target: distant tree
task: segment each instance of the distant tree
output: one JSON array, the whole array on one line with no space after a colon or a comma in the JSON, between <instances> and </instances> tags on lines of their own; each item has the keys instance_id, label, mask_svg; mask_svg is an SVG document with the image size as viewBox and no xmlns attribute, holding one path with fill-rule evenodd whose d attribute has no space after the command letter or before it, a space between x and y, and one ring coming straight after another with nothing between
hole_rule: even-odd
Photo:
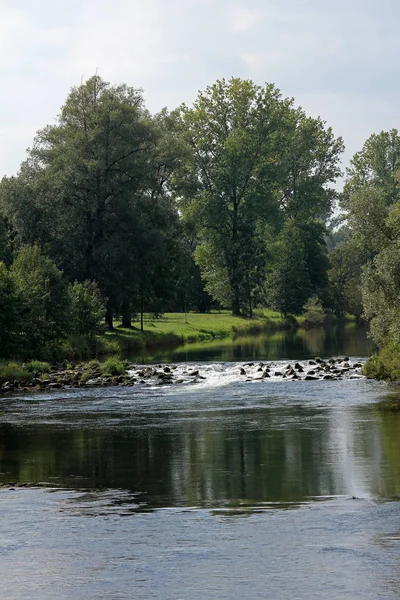
<instances>
[{"instance_id":1,"label":"distant tree","mask_svg":"<svg viewBox=\"0 0 400 600\"><path fill-rule=\"evenodd\" d=\"M368 254L354 238L334 249L329 256L330 261L329 278L329 297L326 301L327 306L332 309L335 314L342 316L347 312L360 318L363 312L362 298L361 293L361 278L363 266L366 262L368 258Z\"/></svg>"},{"instance_id":2,"label":"distant tree","mask_svg":"<svg viewBox=\"0 0 400 600\"><path fill-rule=\"evenodd\" d=\"M347 210L351 208L349 202L353 193L365 187L378 189L382 191L388 205L395 201L400 199L400 186L397 174L400 168L400 137L396 128L386 132L384 131L378 134L372 134L366 141L361 151L355 154L350 163L350 167L347 170L346 180L342 197L342 206Z\"/></svg>"},{"instance_id":3,"label":"distant tree","mask_svg":"<svg viewBox=\"0 0 400 600\"><path fill-rule=\"evenodd\" d=\"M0 356L4 357L8 357L18 350L18 343L17 334L19 330L19 304L13 279L5 264L0 261Z\"/></svg>"},{"instance_id":4,"label":"distant tree","mask_svg":"<svg viewBox=\"0 0 400 600\"><path fill-rule=\"evenodd\" d=\"M298 228L294 219L288 219L284 225L275 245L274 250L275 259L272 272L267 280L268 296L270 302L275 309L280 311L285 317L289 314L301 314L306 303L312 293L312 287L305 257L305 249L301 230Z\"/></svg>"},{"instance_id":5,"label":"distant tree","mask_svg":"<svg viewBox=\"0 0 400 600\"><path fill-rule=\"evenodd\" d=\"M80 283L76 281L73 285L70 285L69 290L71 300L70 321L70 329L72 333L80 335L87 335L92 336L103 332L104 328L103 324L104 320L105 302L101 295L99 288L95 282L87 281Z\"/></svg>"},{"instance_id":6,"label":"distant tree","mask_svg":"<svg viewBox=\"0 0 400 600\"><path fill-rule=\"evenodd\" d=\"M180 172L179 200L184 217L194 223L200 244L196 251L196 259L199 264L209 292L220 302L229 303L235 315L244 310L249 314L262 286L268 262L268 252L260 234L268 224L278 231L285 219L300 218L304 221L326 219L336 192L329 187L340 172L338 163L343 147L341 140L335 140L331 130L319 119L310 119L299 109L294 109L292 100L282 99L279 91L272 85L258 87L253 82L239 79L218 81L199 95L192 109L182 107L182 117L190 152Z\"/></svg>"},{"instance_id":7,"label":"distant tree","mask_svg":"<svg viewBox=\"0 0 400 600\"><path fill-rule=\"evenodd\" d=\"M244 292L242 283L253 267L253 242L259 219L270 218L273 211L278 211L273 191L276 148L275 136L281 120L290 106L290 101L280 99L279 91L272 85L261 88L248 81L232 79L218 81L199 95L192 109L182 107L182 116L188 143L191 151L181 172L180 205L185 217L193 221L200 244L196 252L197 259L207 284L208 291L217 299L229 303L233 314L239 314L242 308Z\"/></svg>"},{"instance_id":8,"label":"distant tree","mask_svg":"<svg viewBox=\"0 0 400 600\"><path fill-rule=\"evenodd\" d=\"M398 309L400 301L400 203L395 203L390 209L384 225L388 235L388 241L364 268L362 276L362 295L365 314L371 324L371 331L375 341L381 345L393 342L400 346L400 318Z\"/></svg>"},{"instance_id":9,"label":"distant tree","mask_svg":"<svg viewBox=\"0 0 400 600\"><path fill-rule=\"evenodd\" d=\"M164 111L152 119L145 109L141 92L125 85L111 86L96 75L79 87L72 88L55 125L50 125L38 132L31 150L17 177L4 179L0 187L0 200L22 243L38 242L62 270L69 281L96 281L104 297L108 297L107 322L112 328L114 311L121 311L125 322L130 322L130 311L145 302L157 283L152 279L169 266L165 252L174 238L178 215L165 189L178 151L173 132L175 118Z\"/></svg>"},{"instance_id":10,"label":"distant tree","mask_svg":"<svg viewBox=\"0 0 400 600\"><path fill-rule=\"evenodd\" d=\"M20 334L23 351L28 355L34 355L43 351L46 346L50 349L69 334L70 320L70 297L68 293L68 289L61 272L51 260L42 253L38 245L25 247L20 251L11 268L12 279L20 304L21 329Z\"/></svg>"}]
</instances>

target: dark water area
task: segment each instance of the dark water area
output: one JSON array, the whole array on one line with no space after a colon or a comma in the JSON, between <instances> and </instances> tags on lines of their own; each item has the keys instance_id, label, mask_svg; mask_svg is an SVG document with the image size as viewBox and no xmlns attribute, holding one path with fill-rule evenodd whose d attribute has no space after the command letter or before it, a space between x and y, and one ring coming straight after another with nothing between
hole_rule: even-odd
<instances>
[{"instance_id":1,"label":"dark water area","mask_svg":"<svg viewBox=\"0 0 400 600\"><path fill-rule=\"evenodd\" d=\"M239 376L240 361L193 361L205 379L177 386L143 385L126 388L54 391L48 394L14 397L0 400L0 485L0 555L0 597L50 600L56 598L248 599L358 598L363 599L400 598L400 413L383 410L380 402L399 396L398 388L365 379L333 381L245 381ZM352 343L356 356L364 356L360 341L350 340L327 355L348 353ZM285 364L274 357L276 367Z\"/></svg>"},{"instance_id":2,"label":"dark water area","mask_svg":"<svg viewBox=\"0 0 400 600\"><path fill-rule=\"evenodd\" d=\"M211 361L236 361L293 359L298 360L312 358L316 356L329 357L336 355L343 355L364 357L370 356L376 351L376 347L368 335L368 329L352 323L344 325L330 325L323 328L299 329L286 330L239 337L235 339L229 338L224 338L202 343L184 345L172 350L162 350L157 352L130 356L131 359L139 363L148 364L160 362Z\"/></svg>"}]
</instances>

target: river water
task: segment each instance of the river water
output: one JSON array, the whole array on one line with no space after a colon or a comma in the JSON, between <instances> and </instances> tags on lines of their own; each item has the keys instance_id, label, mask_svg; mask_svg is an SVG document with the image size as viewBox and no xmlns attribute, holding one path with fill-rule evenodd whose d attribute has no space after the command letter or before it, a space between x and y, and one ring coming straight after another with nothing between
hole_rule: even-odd
<instances>
[{"instance_id":1,"label":"river water","mask_svg":"<svg viewBox=\"0 0 400 600\"><path fill-rule=\"evenodd\" d=\"M238 347L244 360L263 354L278 366L294 356L288 338L278 347L286 349L287 357L277 350L277 339L235 341L230 357L224 342L204 362L201 348L194 348L190 360L205 379L178 386L137 385L133 387L59 391L0 400L0 482L8 483L0 489L0 597L10 599L148 598L173 600L212 599L396 599L400 598L400 413L382 410L379 402L398 395L397 389L365 379L336 381L244 381L239 374ZM361 357L369 353L371 345L363 333L349 330L338 346L339 352ZM295 348L303 360L313 353L325 356L323 341L318 347Z\"/></svg>"}]
</instances>

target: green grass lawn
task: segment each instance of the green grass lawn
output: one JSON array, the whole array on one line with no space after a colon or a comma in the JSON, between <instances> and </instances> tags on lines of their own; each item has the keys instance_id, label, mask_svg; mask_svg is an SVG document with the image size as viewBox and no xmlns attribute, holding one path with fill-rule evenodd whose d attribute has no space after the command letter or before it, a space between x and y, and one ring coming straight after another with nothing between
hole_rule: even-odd
<instances>
[{"instance_id":1,"label":"green grass lawn","mask_svg":"<svg viewBox=\"0 0 400 600\"><path fill-rule=\"evenodd\" d=\"M218 338L256 333L270 329L275 330L283 327L284 322L279 313L269 310L263 310L256 313L253 319L249 319L242 317L233 317L229 311L213 312L205 314L195 313L165 313L160 318L155 318L150 314L144 314L144 331L140 332L140 321L134 321L132 329L123 328L117 320L114 331L108 331L98 339L99 345L98 352L102 354L102 345L104 353L117 352L120 348L124 351L133 351L159 345L174 345L178 343L197 342Z\"/></svg>"},{"instance_id":2,"label":"green grass lawn","mask_svg":"<svg viewBox=\"0 0 400 600\"><path fill-rule=\"evenodd\" d=\"M155 336L162 334L172 334L180 338L185 341L199 341L203 339L210 339L216 337L221 337L258 330L262 330L269 327L273 328L283 322L279 314L272 311L265 311L261 314L256 315L253 319L248 319L241 317L234 317L227 311L221 311L204 314L196 313L166 313L159 318L155 318L150 315L145 315L144 326L144 332L146 335ZM134 330L126 330L117 325L118 331L123 331L130 335L140 334L140 322L133 322Z\"/></svg>"}]
</instances>

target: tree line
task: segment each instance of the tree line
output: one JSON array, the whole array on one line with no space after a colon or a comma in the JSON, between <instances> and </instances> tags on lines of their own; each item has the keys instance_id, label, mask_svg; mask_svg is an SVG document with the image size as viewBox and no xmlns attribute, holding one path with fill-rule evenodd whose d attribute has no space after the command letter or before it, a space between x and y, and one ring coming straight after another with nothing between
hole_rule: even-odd
<instances>
[{"instance_id":1,"label":"tree line","mask_svg":"<svg viewBox=\"0 0 400 600\"><path fill-rule=\"evenodd\" d=\"M343 143L321 119L309 117L273 85L258 86L251 81L236 78L218 81L201 92L191 107L185 105L153 115L145 107L142 92L125 85L112 86L96 75L70 92L54 124L39 130L16 176L3 178L0 184L0 310L3 354L26 347L32 350L70 334L95 335L103 314L110 329L118 315L126 327L131 326L132 315L169 310L209 310L214 307L229 307L234 315L252 316L254 306L271 306L285 315L300 314L311 297L339 315L347 311L372 318L374 333L382 327L376 320L376 293L373 283L383 269L385 244L375 221L370 223L375 234L363 233L364 201L387 208L381 225L387 232L396 218L388 208L395 202L398 185L396 170L372 173L366 149L354 157L343 193L339 194L334 184L339 175ZM347 220L340 228L330 218L339 199ZM397 134L386 134L393 141Z\"/></svg>"}]
</instances>

